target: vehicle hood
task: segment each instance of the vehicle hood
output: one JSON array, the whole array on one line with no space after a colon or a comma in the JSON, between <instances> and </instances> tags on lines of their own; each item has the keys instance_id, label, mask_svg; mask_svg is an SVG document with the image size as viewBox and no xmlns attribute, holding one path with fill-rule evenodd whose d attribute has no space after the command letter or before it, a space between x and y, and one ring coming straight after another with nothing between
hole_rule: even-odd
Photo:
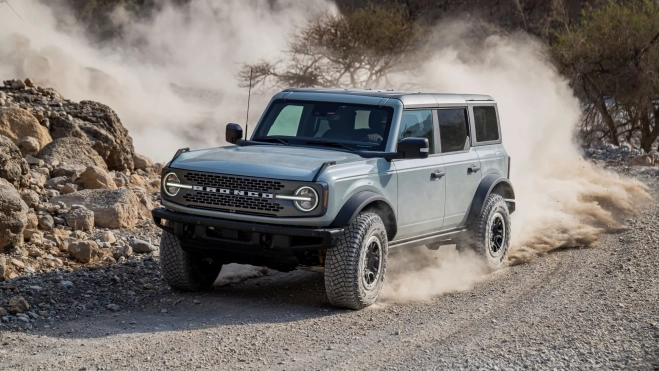
<instances>
[{"instance_id":1,"label":"vehicle hood","mask_svg":"<svg viewBox=\"0 0 659 371\"><path fill-rule=\"evenodd\" d=\"M359 155L330 149L274 145L253 145L251 146L231 146L188 152L183 153L169 165L173 168L197 171L268 178L307 181L311 181L323 163L333 161L339 164L363 160Z\"/></svg>"}]
</instances>

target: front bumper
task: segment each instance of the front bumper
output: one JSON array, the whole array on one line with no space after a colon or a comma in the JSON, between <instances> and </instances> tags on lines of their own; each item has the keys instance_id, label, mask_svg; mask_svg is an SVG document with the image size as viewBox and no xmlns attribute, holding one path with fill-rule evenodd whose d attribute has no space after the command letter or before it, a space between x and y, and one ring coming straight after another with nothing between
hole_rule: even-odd
<instances>
[{"instance_id":1,"label":"front bumper","mask_svg":"<svg viewBox=\"0 0 659 371\"><path fill-rule=\"evenodd\" d=\"M247 254L251 252L261 254L266 252L303 251L328 249L334 247L344 230L343 228L316 228L283 226L214 218L175 212L162 208L154 208L152 214L156 225L164 230L177 235L180 239L183 246L200 249L223 250L238 252Z\"/></svg>"}]
</instances>

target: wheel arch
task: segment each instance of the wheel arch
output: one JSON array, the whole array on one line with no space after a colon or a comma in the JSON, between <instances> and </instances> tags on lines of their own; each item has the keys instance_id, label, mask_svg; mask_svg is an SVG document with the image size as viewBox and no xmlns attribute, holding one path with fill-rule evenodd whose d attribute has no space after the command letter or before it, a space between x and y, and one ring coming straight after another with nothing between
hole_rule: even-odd
<instances>
[{"instance_id":1,"label":"wheel arch","mask_svg":"<svg viewBox=\"0 0 659 371\"><path fill-rule=\"evenodd\" d=\"M484 177L478 187L474 196L466 222L466 226L473 224L481 213L485 205L485 201L490 194L499 194L504 198L511 214L515 211L515 196L514 189L511 183L508 179L495 174L491 174Z\"/></svg>"},{"instance_id":2,"label":"wheel arch","mask_svg":"<svg viewBox=\"0 0 659 371\"><path fill-rule=\"evenodd\" d=\"M397 224L395 212L393 207L386 198L379 194L369 191L362 191L352 196L343 206L329 227L344 227L350 224L361 211L370 211L378 214L383 221L387 232L387 236L390 242L394 238L397 233Z\"/></svg>"}]
</instances>

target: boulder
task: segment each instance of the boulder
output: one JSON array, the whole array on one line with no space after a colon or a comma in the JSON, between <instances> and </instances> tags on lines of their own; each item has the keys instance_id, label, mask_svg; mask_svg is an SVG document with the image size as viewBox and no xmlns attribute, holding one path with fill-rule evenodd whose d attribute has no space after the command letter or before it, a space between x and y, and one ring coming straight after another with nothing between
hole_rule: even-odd
<instances>
[{"instance_id":1,"label":"boulder","mask_svg":"<svg viewBox=\"0 0 659 371\"><path fill-rule=\"evenodd\" d=\"M36 169L30 169L29 171L29 175L32 180L37 185L41 187L43 187L49 178L49 173L47 168L38 168Z\"/></svg>"},{"instance_id":2,"label":"boulder","mask_svg":"<svg viewBox=\"0 0 659 371\"><path fill-rule=\"evenodd\" d=\"M99 251L97 244L93 241L78 241L68 245L68 252L71 257L78 261L82 263L87 263L94 259L98 255Z\"/></svg>"},{"instance_id":3,"label":"boulder","mask_svg":"<svg viewBox=\"0 0 659 371\"><path fill-rule=\"evenodd\" d=\"M116 242L116 238L114 234L110 231L106 231L101 234L100 241L108 243L112 243Z\"/></svg>"},{"instance_id":4,"label":"boulder","mask_svg":"<svg viewBox=\"0 0 659 371\"><path fill-rule=\"evenodd\" d=\"M0 109L0 134L4 135L11 139L14 143L18 143L21 138L29 136L35 138L38 142L40 147L42 148L53 140L52 139L47 129L39 123L37 119L32 114L26 110L17 108Z\"/></svg>"},{"instance_id":5,"label":"boulder","mask_svg":"<svg viewBox=\"0 0 659 371\"><path fill-rule=\"evenodd\" d=\"M26 156L25 154L25 159L28 164L29 165L42 166L46 163L44 161L35 157L31 155L27 154Z\"/></svg>"},{"instance_id":6,"label":"boulder","mask_svg":"<svg viewBox=\"0 0 659 371\"><path fill-rule=\"evenodd\" d=\"M136 153L133 155L134 167L136 169L146 170L153 167L153 162L147 157Z\"/></svg>"},{"instance_id":7,"label":"boulder","mask_svg":"<svg viewBox=\"0 0 659 371\"><path fill-rule=\"evenodd\" d=\"M27 205L21 198L17 190L6 180L0 178L0 253L16 246L20 246L23 241L23 231L28 223L27 214L29 209ZM139 204L139 201L135 201Z\"/></svg>"},{"instance_id":8,"label":"boulder","mask_svg":"<svg viewBox=\"0 0 659 371\"><path fill-rule=\"evenodd\" d=\"M23 157L18 147L7 137L3 135L0 135L0 178L6 179L10 183L17 187L25 187L28 185L29 179L27 175L29 171L29 166Z\"/></svg>"},{"instance_id":9,"label":"boulder","mask_svg":"<svg viewBox=\"0 0 659 371\"><path fill-rule=\"evenodd\" d=\"M39 202L39 195L34 190L27 188L22 190L21 190L20 194L21 198L26 204L29 208L36 208Z\"/></svg>"},{"instance_id":10,"label":"boulder","mask_svg":"<svg viewBox=\"0 0 659 371\"><path fill-rule=\"evenodd\" d=\"M77 138L68 137L56 139L41 149L37 155L37 157L42 159L48 164L54 167L63 164L72 164L81 165L86 167L93 166L97 166L107 170L107 166L104 161L95 150L91 147L87 141Z\"/></svg>"},{"instance_id":11,"label":"boulder","mask_svg":"<svg viewBox=\"0 0 659 371\"><path fill-rule=\"evenodd\" d=\"M86 169L75 182L76 184L80 185L85 188L90 189L115 189L116 187L113 179L108 172L101 168L97 166L91 166L86 168Z\"/></svg>"},{"instance_id":12,"label":"boulder","mask_svg":"<svg viewBox=\"0 0 659 371\"><path fill-rule=\"evenodd\" d=\"M68 183L64 185L61 190L61 194L68 194L73 193L78 191L78 185L69 183Z\"/></svg>"},{"instance_id":13,"label":"boulder","mask_svg":"<svg viewBox=\"0 0 659 371\"><path fill-rule=\"evenodd\" d=\"M148 210L142 205L136 195L124 188L112 190L104 190L100 189L94 190L89 189L55 197L50 200L51 203L56 204L61 201L68 206L79 204L94 212L94 222L97 227L102 228L133 228L139 216L146 217L150 216Z\"/></svg>"},{"instance_id":14,"label":"boulder","mask_svg":"<svg viewBox=\"0 0 659 371\"><path fill-rule=\"evenodd\" d=\"M150 242L138 239L132 239L128 242L130 246L134 252L143 253L149 253L157 250L157 248L150 243Z\"/></svg>"},{"instance_id":15,"label":"boulder","mask_svg":"<svg viewBox=\"0 0 659 371\"><path fill-rule=\"evenodd\" d=\"M38 220L39 226L41 229L46 230L52 230L54 227L54 221L51 215L47 214L40 216Z\"/></svg>"},{"instance_id":16,"label":"boulder","mask_svg":"<svg viewBox=\"0 0 659 371\"><path fill-rule=\"evenodd\" d=\"M66 218L67 225L75 230L92 230L94 225L94 212L85 208L77 208L72 210L67 213Z\"/></svg>"},{"instance_id":17,"label":"boulder","mask_svg":"<svg viewBox=\"0 0 659 371\"><path fill-rule=\"evenodd\" d=\"M88 142L106 162L109 169L114 170L133 170L134 166L133 158L134 150L132 139L114 111L106 105L90 101L82 101L76 104L68 104L66 110L70 114L66 117L59 117L51 119L51 133L53 138L77 137Z\"/></svg>"},{"instance_id":18,"label":"boulder","mask_svg":"<svg viewBox=\"0 0 659 371\"><path fill-rule=\"evenodd\" d=\"M37 154L41 147L40 143L37 138L29 136L19 138L17 145L23 155L33 155Z\"/></svg>"},{"instance_id":19,"label":"boulder","mask_svg":"<svg viewBox=\"0 0 659 371\"><path fill-rule=\"evenodd\" d=\"M70 178L76 178L88 167L81 164L77 164L61 164L52 170L51 176L56 177L64 176Z\"/></svg>"},{"instance_id":20,"label":"boulder","mask_svg":"<svg viewBox=\"0 0 659 371\"><path fill-rule=\"evenodd\" d=\"M11 87L12 89L21 90L25 89L26 85L25 84L22 80L15 80L11 82Z\"/></svg>"},{"instance_id":21,"label":"boulder","mask_svg":"<svg viewBox=\"0 0 659 371\"><path fill-rule=\"evenodd\" d=\"M29 311L30 306L29 305L27 301L21 296L13 296L9 301L8 309L10 313L14 314L19 313L23 313Z\"/></svg>"}]
</instances>

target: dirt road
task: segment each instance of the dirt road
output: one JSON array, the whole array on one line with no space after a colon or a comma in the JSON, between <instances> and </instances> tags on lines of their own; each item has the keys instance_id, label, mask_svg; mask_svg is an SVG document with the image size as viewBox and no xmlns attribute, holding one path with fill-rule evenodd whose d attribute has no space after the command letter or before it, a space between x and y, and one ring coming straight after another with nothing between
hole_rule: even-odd
<instances>
[{"instance_id":1,"label":"dirt road","mask_svg":"<svg viewBox=\"0 0 659 371\"><path fill-rule=\"evenodd\" d=\"M638 218L627 222L629 229L619 234L603 236L599 248L563 250L539 258L534 262L504 269L467 291L442 295L429 301L403 304L384 303L360 312L332 309L324 297L322 276L312 272L275 273L200 295L163 292L136 308L116 312L101 311L69 321L55 322L50 328L38 327L27 332L1 332L0 337L0 368L13 370L34 369L108 370L113 369L284 369L288 370L335 369L577 369L659 369L659 205L650 202Z\"/></svg>"}]
</instances>

